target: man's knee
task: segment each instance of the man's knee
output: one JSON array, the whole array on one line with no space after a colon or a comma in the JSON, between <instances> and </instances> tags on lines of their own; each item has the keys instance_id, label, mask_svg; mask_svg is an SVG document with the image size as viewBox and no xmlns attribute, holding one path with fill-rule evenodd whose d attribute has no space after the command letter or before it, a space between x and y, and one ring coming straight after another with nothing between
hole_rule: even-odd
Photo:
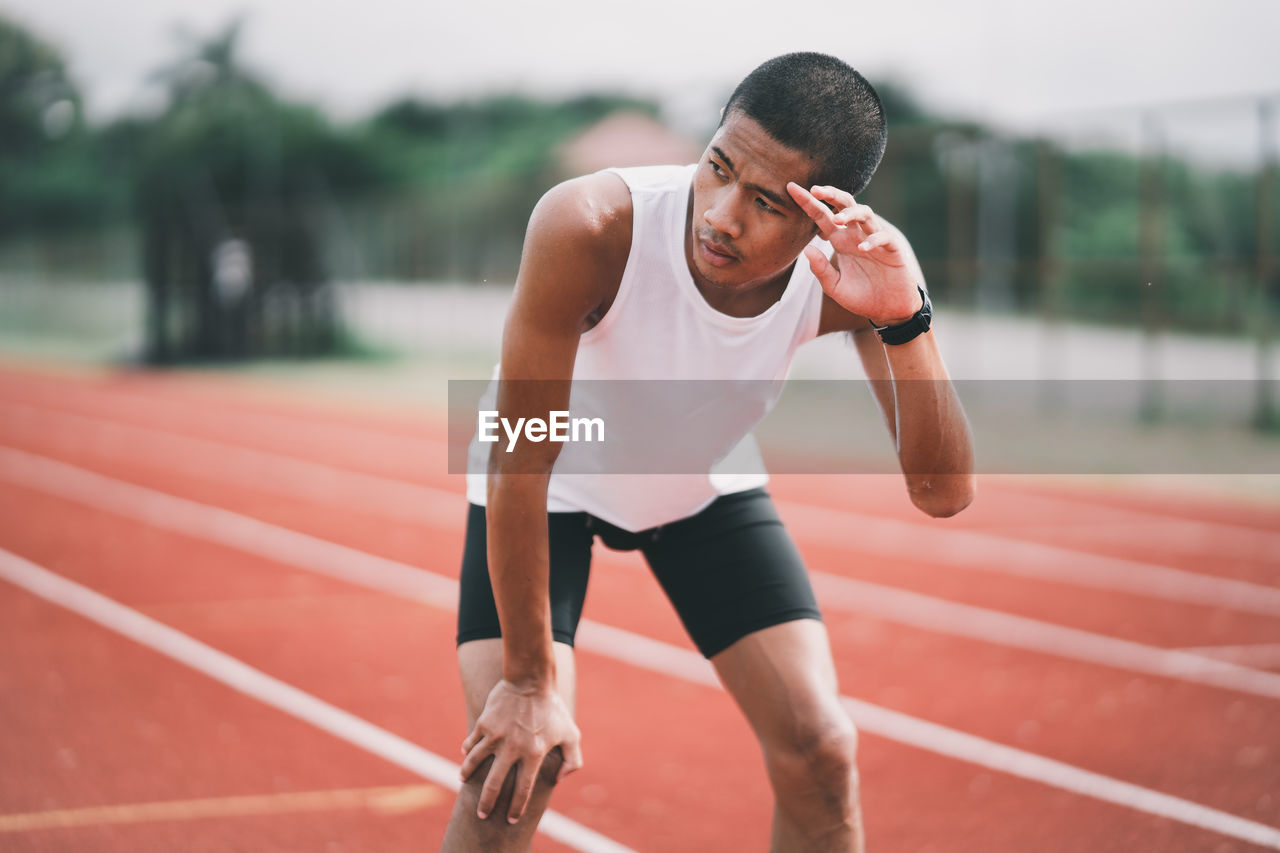
<instances>
[{"instance_id":1,"label":"man's knee","mask_svg":"<svg viewBox=\"0 0 1280 853\"><path fill-rule=\"evenodd\" d=\"M539 789L552 787L556 784L561 766L564 762L562 750L558 745L550 751L544 759L535 781L535 797ZM472 775L463 783L463 787L473 789L478 794L485 784L494 760L491 756L483 761ZM510 771L501 789L498 800L498 804L509 805L514 788L518 766ZM495 805L495 813L499 810Z\"/></svg>"},{"instance_id":2,"label":"man's knee","mask_svg":"<svg viewBox=\"0 0 1280 853\"><path fill-rule=\"evenodd\" d=\"M558 780L559 773L564 761L561 747L557 746L550 751L544 759L539 772L537 784L549 787L554 786Z\"/></svg>"},{"instance_id":3,"label":"man's knee","mask_svg":"<svg viewBox=\"0 0 1280 853\"><path fill-rule=\"evenodd\" d=\"M797 720L784 734L765 745L770 774L775 786L798 792L821 792L844 801L856 788L857 730L843 710L838 708L828 712L811 714Z\"/></svg>"}]
</instances>

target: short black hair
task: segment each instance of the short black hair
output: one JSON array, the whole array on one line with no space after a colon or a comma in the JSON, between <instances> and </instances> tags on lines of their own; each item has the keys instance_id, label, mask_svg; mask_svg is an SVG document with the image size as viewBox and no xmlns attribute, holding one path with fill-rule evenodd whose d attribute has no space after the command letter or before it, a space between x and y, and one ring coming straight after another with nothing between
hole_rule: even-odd
<instances>
[{"instance_id":1,"label":"short black hair","mask_svg":"<svg viewBox=\"0 0 1280 853\"><path fill-rule=\"evenodd\" d=\"M774 139L788 147L808 154L814 162L811 183L836 186L857 195L866 188L884 153L887 137L883 106L873 87L862 75L840 59L816 52L799 52L779 56L760 65L739 84L726 103L720 125L736 110L759 123Z\"/></svg>"}]
</instances>

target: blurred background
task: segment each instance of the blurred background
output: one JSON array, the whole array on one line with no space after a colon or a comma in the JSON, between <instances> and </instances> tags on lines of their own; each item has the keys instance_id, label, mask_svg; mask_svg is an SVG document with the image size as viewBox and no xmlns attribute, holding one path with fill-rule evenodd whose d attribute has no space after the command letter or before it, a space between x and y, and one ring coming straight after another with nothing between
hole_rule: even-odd
<instances>
[{"instance_id":1,"label":"blurred background","mask_svg":"<svg viewBox=\"0 0 1280 853\"><path fill-rule=\"evenodd\" d=\"M887 105L891 137L884 162L863 199L903 229L917 250L944 324L943 342L954 376L977 380L1135 380L1130 417L1139 424L1205 423L1202 379L1232 383L1231 401L1211 427L1240 454L1224 470L1280 473L1276 459L1280 214L1276 183L1280 122L1280 73L1269 39L1280 24L1280 7L1240 1L1204 7L1088 2L1052 12L1004 2L877 9L817 3L786 15L769 2L698 12L668 1L635 8L573 2L470 7L372 0L352 9L290 1L187 4L144 0L113 10L79 0L4 0L0 5L0 355L151 365L237 365L310 376L317 364L425 402L440 398L443 379L488 376L530 208L556 181L608 166L692 161L698 157L734 84L758 62L788 50L817 49L840 55L873 80ZM803 355L796 375L831 379L858 373L841 341L822 342ZM1052 417L1055 394L1034 394Z\"/></svg>"}]
</instances>

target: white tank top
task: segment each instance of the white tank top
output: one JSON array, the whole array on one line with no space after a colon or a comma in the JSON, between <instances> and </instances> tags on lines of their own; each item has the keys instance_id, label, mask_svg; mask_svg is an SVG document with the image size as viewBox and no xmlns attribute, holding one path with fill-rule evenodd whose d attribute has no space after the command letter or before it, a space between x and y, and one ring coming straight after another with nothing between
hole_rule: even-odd
<instances>
[{"instance_id":1,"label":"white tank top","mask_svg":"<svg viewBox=\"0 0 1280 853\"><path fill-rule=\"evenodd\" d=\"M606 383L581 383L585 380L748 380L768 398L734 412L727 426L719 416L715 429L732 433L707 439L717 449L701 470L681 469L682 473L564 473L583 470L573 459L588 446L563 443L549 482L548 511L585 511L621 528L635 532L696 514L719 495L765 485L768 479L750 428L776 403L797 347L817 336L823 291L801 254L782 297L757 317L735 317L721 313L706 302L690 275L684 250L688 199L694 167L643 167L613 170L630 188L633 204L633 232L630 253L615 299L603 319L580 337L569 410L577 415L582 404L575 397L580 387L606 387ZM467 494L471 503L485 504L485 472L490 449L505 447L506 441L482 444L473 437L468 454ZM644 444L646 429L640 416L627 436L627 419L606 421L606 446L620 447L628 439L631 454ZM498 368L479 408L495 409ZM669 444L639 452L699 454L701 449L674 448ZM634 470L625 466L601 468L598 460L585 470ZM692 442L703 437L700 430L682 432ZM669 386L698 388L696 382ZM722 449L735 447L726 457Z\"/></svg>"}]
</instances>

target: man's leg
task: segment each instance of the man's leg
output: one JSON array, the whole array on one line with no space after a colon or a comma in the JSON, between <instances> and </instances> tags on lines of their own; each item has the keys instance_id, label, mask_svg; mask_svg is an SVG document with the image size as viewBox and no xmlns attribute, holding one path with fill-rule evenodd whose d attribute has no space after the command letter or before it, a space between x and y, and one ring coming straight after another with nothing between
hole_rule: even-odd
<instances>
[{"instance_id":1,"label":"man's leg","mask_svg":"<svg viewBox=\"0 0 1280 853\"><path fill-rule=\"evenodd\" d=\"M528 850L538 823L547 806L562 759L558 747L544 761L527 811L515 826L506 821L515 775L510 773L495 808L486 820L480 821L476 815L480 794L492 761L492 757L464 783L458 795L442 845L442 853L503 853ZM483 639L463 643L457 648L467 713L467 732L471 731L483 710L489 693L502 677L502 639ZM558 689L567 706L574 710L576 680L572 647L558 642L553 645L556 656Z\"/></svg>"},{"instance_id":2,"label":"man's leg","mask_svg":"<svg viewBox=\"0 0 1280 853\"><path fill-rule=\"evenodd\" d=\"M798 619L753 632L711 658L720 678L745 714L761 745L775 798L771 852L779 853L864 850L856 766L856 730L839 700L834 666L824 624L814 619Z\"/></svg>"},{"instance_id":3,"label":"man's leg","mask_svg":"<svg viewBox=\"0 0 1280 853\"><path fill-rule=\"evenodd\" d=\"M711 660L724 684L744 712L762 746L776 802L772 849L777 853L863 850L855 764L856 732L839 701L834 667L825 628L801 557L764 489L723 495L698 514L655 530L642 550L698 649Z\"/></svg>"}]
</instances>

